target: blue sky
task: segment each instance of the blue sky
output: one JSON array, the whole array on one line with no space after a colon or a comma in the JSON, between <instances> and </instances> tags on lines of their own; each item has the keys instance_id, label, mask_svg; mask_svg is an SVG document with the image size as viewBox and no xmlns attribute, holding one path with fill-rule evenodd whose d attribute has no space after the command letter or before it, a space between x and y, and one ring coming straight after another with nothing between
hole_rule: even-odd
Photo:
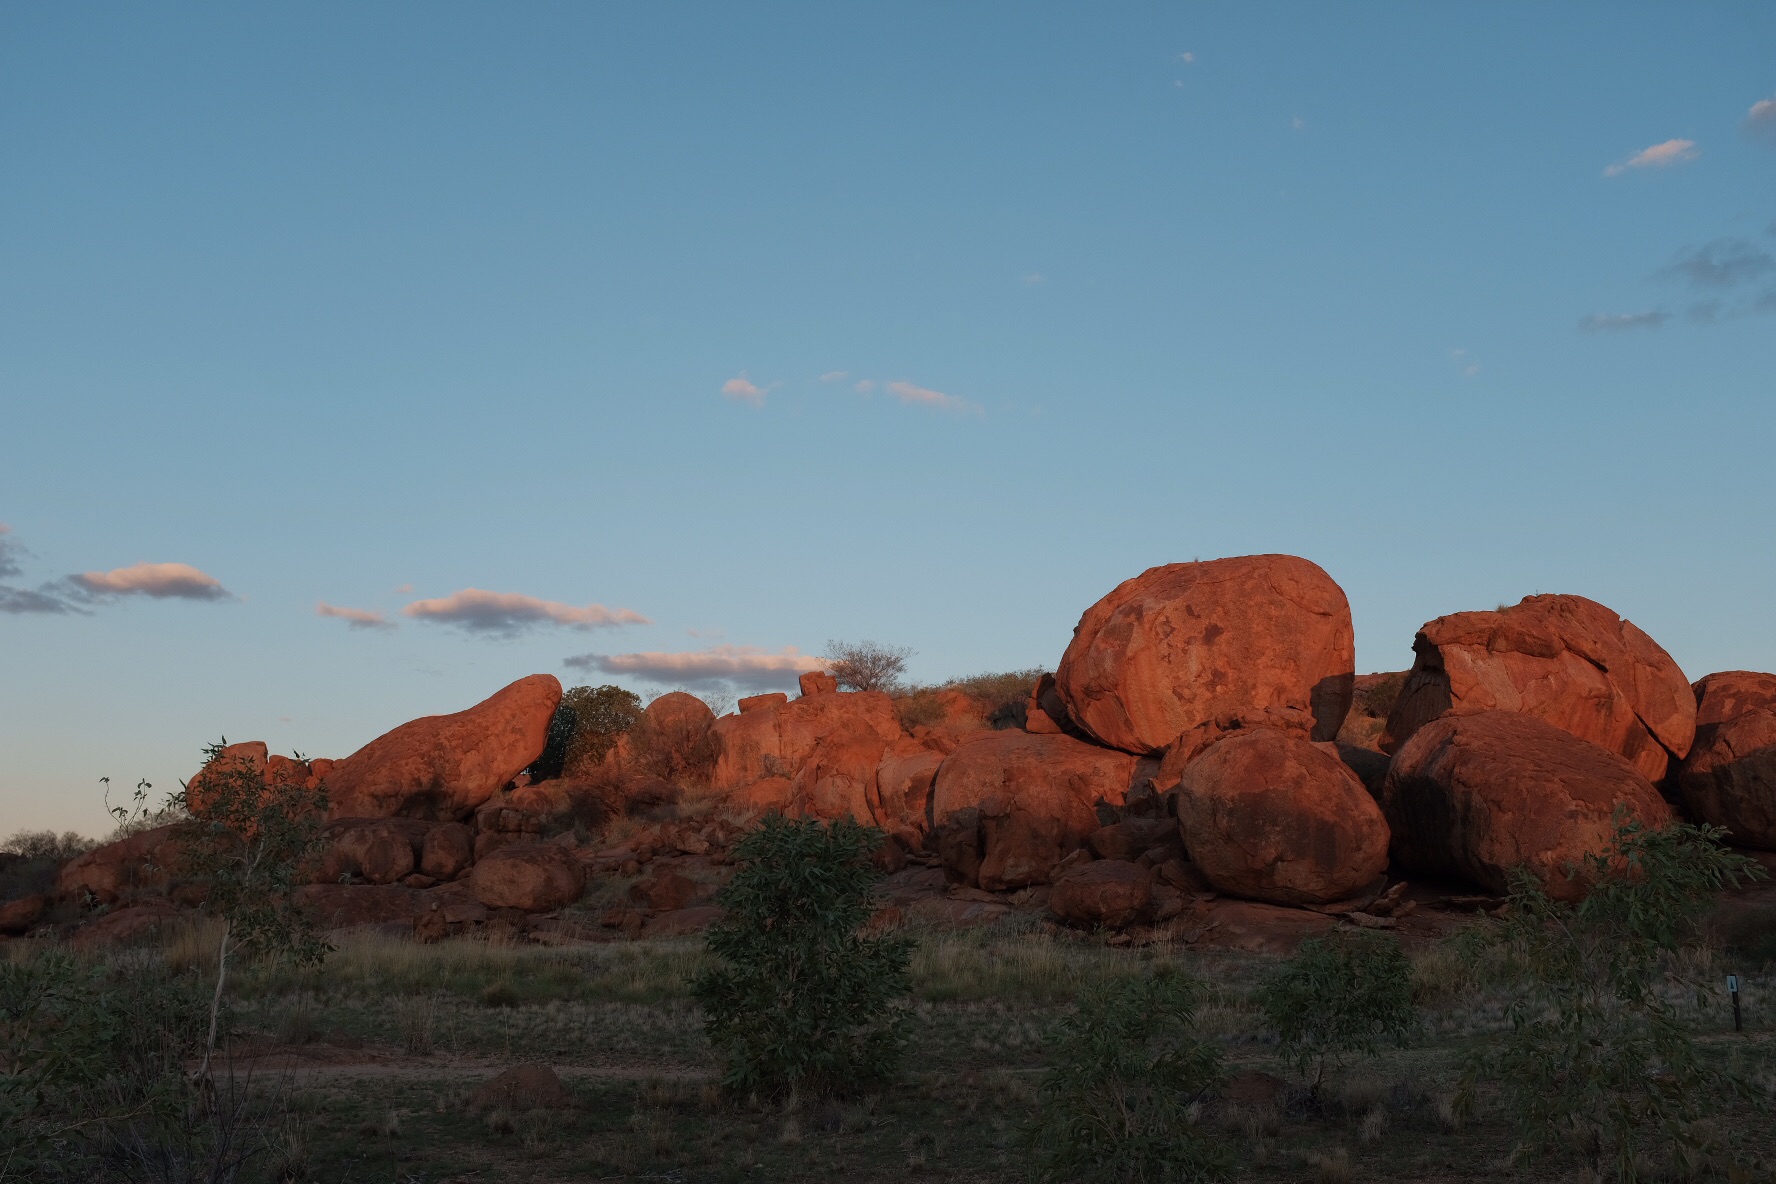
<instances>
[{"instance_id":1,"label":"blue sky","mask_svg":"<svg viewBox=\"0 0 1776 1184\"><path fill-rule=\"evenodd\" d=\"M0 835L26 825L104 829L97 778L171 786L217 735L339 757L407 717L457 709L534 670L655 692L726 662L759 686L835 637L909 645L923 679L1055 663L1086 605L1154 563L1278 550L1313 558L1350 594L1361 670L1404 668L1420 622L1546 590L1592 595L1646 627L1688 672L1776 668L1776 470L1776 8L1768 5L354 5L12 5L0 10L0 524Z\"/></svg>"}]
</instances>

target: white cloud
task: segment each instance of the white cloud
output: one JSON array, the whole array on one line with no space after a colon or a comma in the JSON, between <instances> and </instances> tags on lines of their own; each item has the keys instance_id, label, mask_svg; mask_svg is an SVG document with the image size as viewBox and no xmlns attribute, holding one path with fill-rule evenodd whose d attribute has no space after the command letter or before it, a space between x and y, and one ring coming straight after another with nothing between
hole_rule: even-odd
<instances>
[{"instance_id":1,"label":"white cloud","mask_svg":"<svg viewBox=\"0 0 1776 1184\"><path fill-rule=\"evenodd\" d=\"M190 565L182 563L149 563L143 562L105 572L88 572L68 577L72 584L90 594L103 596L144 595L155 598L173 598L203 600L225 600L229 595L217 579Z\"/></svg>"},{"instance_id":2,"label":"white cloud","mask_svg":"<svg viewBox=\"0 0 1776 1184\"><path fill-rule=\"evenodd\" d=\"M500 593L468 587L447 597L419 600L402 609L404 616L456 626L470 632L511 635L537 625L556 625L582 630L651 623L648 618L627 609L611 609L595 603L579 607L516 593Z\"/></svg>"},{"instance_id":3,"label":"white cloud","mask_svg":"<svg viewBox=\"0 0 1776 1184\"><path fill-rule=\"evenodd\" d=\"M1306 120L1298 116L1291 118L1291 129L1297 131L1302 131L1306 129L1308 125Z\"/></svg>"},{"instance_id":4,"label":"white cloud","mask_svg":"<svg viewBox=\"0 0 1776 1184\"><path fill-rule=\"evenodd\" d=\"M1650 330L1657 329L1669 319L1668 313L1656 309L1637 313L1611 314L1593 314L1580 319L1579 329L1586 333L1612 332L1641 329Z\"/></svg>"},{"instance_id":5,"label":"white cloud","mask_svg":"<svg viewBox=\"0 0 1776 1184\"><path fill-rule=\"evenodd\" d=\"M346 620L350 628L361 629L392 630L398 627L396 623L389 621L382 612L336 606L323 602L317 602L316 611L317 616Z\"/></svg>"},{"instance_id":6,"label":"white cloud","mask_svg":"<svg viewBox=\"0 0 1776 1184\"><path fill-rule=\"evenodd\" d=\"M727 380L720 389L724 397L756 407L762 407L765 397L765 390L754 384L742 372L740 376Z\"/></svg>"},{"instance_id":7,"label":"white cloud","mask_svg":"<svg viewBox=\"0 0 1776 1184\"><path fill-rule=\"evenodd\" d=\"M849 377L849 372L842 370L833 370L820 374L819 381L824 383L841 381Z\"/></svg>"},{"instance_id":8,"label":"white cloud","mask_svg":"<svg viewBox=\"0 0 1776 1184\"><path fill-rule=\"evenodd\" d=\"M869 393L875 389L876 383L872 380L865 379L858 382L854 385L854 390L859 393Z\"/></svg>"},{"instance_id":9,"label":"white cloud","mask_svg":"<svg viewBox=\"0 0 1776 1184\"><path fill-rule=\"evenodd\" d=\"M752 646L719 645L695 652L648 652L612 655L584 654L567 658L563 664L570 668L634 678L653 683L704 689L730 687L753 691L791 688L802 673L823 668L823 662L790 646L775 652Z\"/></svg>"},{"instance_id":10,"label":"white cloud","mask_svg":"<svg viewBox=\"0 0 1776 1184\"><path fill-rule=\"evenodd\" d=\"M1177 60L1186 65L1193 64L1196 60L1195 53L1188 51L1179 54Z\"/></svg>"},{"instance_id":11,"label":"white cloud","mask_svg":"<svg viewBox=\"0 0 1776 1184\"><path fill-rule=\"evenodd\" d=\"M964 399L902 381L886 383L886 390L901 402L913 405L930 406L953 412L981 412L978 406Z\"/></svg>"},{"instance_id":12,"label":"white cloud","mask_svg":"<svg viewBox=\"0 0 1776 1184\"><path fill-rule=\"evenodd\" d=\"M1743 130L1748 134L1772 144L1776 144L1776 96L1755 102L1748 111L1742 125Z\"/></svg>"},{"instance_id":13,"label":"white cloud","mask_svg":"<svg viewBox=\"0 0 1776 1184\"><path fill-rule=\"evenodd\" d=\"M1617 177L1630 169L1663 168L1685 161L1697 159L1701 154L1694 141L1686 139L1673 139L1647 147L1623 161L1609 165L1604 171L1606 177Z\"/></svg>"}]
</instances>

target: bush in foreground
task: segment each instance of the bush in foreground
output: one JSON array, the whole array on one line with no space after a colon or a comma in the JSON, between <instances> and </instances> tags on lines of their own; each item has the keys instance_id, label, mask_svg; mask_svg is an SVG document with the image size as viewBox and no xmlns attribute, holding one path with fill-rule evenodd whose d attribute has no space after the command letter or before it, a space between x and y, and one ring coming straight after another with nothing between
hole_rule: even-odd
<instances>
[{"instance_id":1,"label":"bush in foreground","mask_svg":"<svg viewBox=\"0 0 1776 1184\"><path fill-rule=\"evenodd\" d=\"M1231 1166L1225 1149L1194 1120L1197 1103L1216 1085L1221 1073L1219 1050L1194 1032L1195 983L1162 967L1155 976L1121 981L1094 998L1082 999L1077 1011L1060 1022L1049 1040L1050 1064L1041 1089L1041 1110L1029 1138L1050 1180L1101 1180L1142 1184L1161 1181L1189 1183L1225 1179Z\"/></svg>"},{"instance_id":2,"label":"bush in foreground","mask_svg":"<svg viewBox=\"0 0 1776 1184\"><path fill-rule=\"evenodd\" d=\"M1257 998L1269 1024L1279 1037L1281 1053L1306 1079L1311 1097L1317 1102L1328 1074L1337 1073L1351 1058L1375 1058L1384 1039L1403 1045L1417 1022L1412 1000L1411 964L1393 937L1357 929L1343 929L1309 940L1264 983Z\"/></svg>"},{"instance_id":3,"label":"bush in foreground","mask_svg":"<svg viewBox=\"0 0 1776 1184\"><path fill-rule=\"evenodd\" d=\"M764 1095L850 1093L878 1086L893 1077L907 1039L910 942L900 938L863 936L859 931L871 913L870 888L879 874L870 862L881 833L846 820L827 825L772 816L734 849L740 869L720 898L727 915L708 933L708 947L724 964L692 981L692 993L704 1010L707 1036L727 1063L723 1083L735 1093Z\"/></svg>"}]
</instances>

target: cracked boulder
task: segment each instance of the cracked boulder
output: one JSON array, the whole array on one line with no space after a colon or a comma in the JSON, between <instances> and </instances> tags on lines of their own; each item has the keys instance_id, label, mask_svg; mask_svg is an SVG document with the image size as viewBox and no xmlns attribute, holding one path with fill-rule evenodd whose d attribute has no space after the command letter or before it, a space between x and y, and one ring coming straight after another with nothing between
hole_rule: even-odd
<instances>
[{"instance_id":1,"label":"cracked boulder","mask_svg":"<svg viewBox=\"0 0 1776 1184\"><path fill-rule=\"evenodd\" d=\"M1085 612L1055 674L1055 686L1069 722L1102 744L1141 755L1163 751L1181 734L1222 719L1252 717L1253 713L1296 711L1312 717L1312 738L1327 741L1335 737L1350 705L1354 675L1354 638L1348 601L1340 588L1317 564L1289 555L1258 555L1155 567L1120 585Z\"/></svg>"},{"instance_id":2,"label":"cracked boulder","mask_svg":"<svg viewBox=\"0 0 1776 1184\"><path fill-rule=\"evenodd\" d=\"M1623 756L1644 778L1656 782L1690 750L1696 727L1696 697L1677 663L1646 633L1605 606L1576 595L1537 595L1500 610L1455 613L1424 624L1414 641L1415 663L1391 712L1380 744L1384 751L1395 753L1422 727L1442 715L1500 710L1527 714Z\"/></svg>"},{"instance_id":3,"label":"cracked boulder","mask_svg":"<svg viewBox=\"0 0 1776 1184\"><path fill-rule=\"evenodd\" d=\"M1698 706L1695 742L1676 774L1676 785L1686 808L1699 820L1726 829L1733 844L1776 851L1776 675L1739 671L1711 674L1694 685Z\"/></svg>"},{"instance_id":4,"label":"cracked boulder","mask_svg":"<svg viewBox=\"0 0 1776 1184\"><path fill-rule=\"evenodd\" d=\"M1208 747L1183 769L1178 792L1178 819L1191 861L1213 887L1228 894L1280 905L1324 904L1351 896L1387 868L1389 827L1375 801L1329 743L1316 743L1295 732L1263 727L1240 730Z\"/></svg>"}]
</instances>

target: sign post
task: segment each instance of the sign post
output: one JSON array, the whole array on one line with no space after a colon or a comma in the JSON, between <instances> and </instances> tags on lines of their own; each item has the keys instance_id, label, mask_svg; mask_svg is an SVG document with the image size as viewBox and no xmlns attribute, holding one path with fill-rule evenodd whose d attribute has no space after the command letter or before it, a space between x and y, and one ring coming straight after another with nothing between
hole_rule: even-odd
<instances>
[{"instance_id":1,"label":"sign post","mask_svg":"<svg viewBox=\"0 0 1776 1184\"><path fill-rule=\"evenodd\" d=\"M1727 978L1727 985L1732 1003L1735 1032L1742 1032L1742 1021L1739 985L1739 977L1735 974L1729 974Z\"/></svg>"}]
</instances>

